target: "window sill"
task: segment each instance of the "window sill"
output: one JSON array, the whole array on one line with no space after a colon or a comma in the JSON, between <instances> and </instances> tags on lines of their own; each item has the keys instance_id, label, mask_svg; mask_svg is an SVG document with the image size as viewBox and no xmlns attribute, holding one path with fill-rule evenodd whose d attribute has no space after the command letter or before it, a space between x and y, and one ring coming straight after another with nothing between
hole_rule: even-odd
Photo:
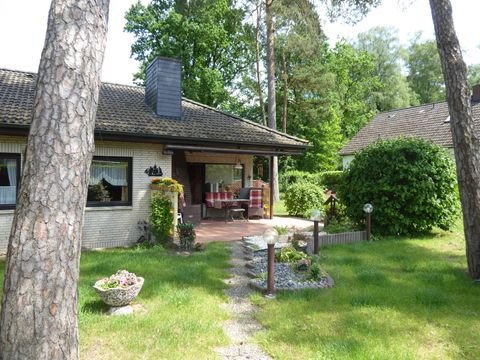
<instances>
[{"instance_id":1,"label":"window sill","mask_svg":"<svg viewBox=\"0 0 480 360\"><path fill-rule=\"evenodd\" d=\"M93 206L91 207L87 206L85 210L86 211L88 212L93 211L109 211L122 210L120 211L127 210L133 210L133 206L129 205L127 206Z\"/></svg>"}]
</instances>

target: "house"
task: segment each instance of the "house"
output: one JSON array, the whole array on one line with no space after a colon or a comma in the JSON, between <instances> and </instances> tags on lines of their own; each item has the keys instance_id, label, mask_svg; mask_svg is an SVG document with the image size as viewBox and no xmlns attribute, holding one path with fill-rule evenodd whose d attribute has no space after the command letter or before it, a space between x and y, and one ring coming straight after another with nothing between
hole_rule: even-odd
<instances>
[{"instance_id":1,"label":"house","mask_svg":"<svg viewBox=\"0 0 480 360\"><path fill-rule=\"evenodd\" d=\"M126 246L135 243L141 235L137 222L148 218L151 193L150 186L151 175L172 176L185 186L186 210L193 217L199 217L206 190L213 185L235 183L245 187L251 186L253 179L253 156L293 155L302 153L307 146L307 142L182 97L181 92L181 62L166 58L158 58L147 68L146 87L131 86L103 83L100 92L95 131L95 151L91 169L90 184L84 223L82 247L92 248ZM33 104L36 74L24 72L0 69L0 251L5 251L11 226Z\"/></svg>"},{"instance_id":2,"label":"house","mask_svg":"<svg viewBox=\"0 0 480 360\"><path fill-rule=\"evenodd\" d=\"M339 153L342 157L343 166L344 170L354 158L355 153L378 140L394 139L400 137L416 137L431 141L452 151L453 155L453 145L450 127L450 117L447 102L439 102L379 113L363 128L341 149ZM480 85L474 85L472 93L472 112L477 133L480 134Z\"/></svg>"}]
</instances>

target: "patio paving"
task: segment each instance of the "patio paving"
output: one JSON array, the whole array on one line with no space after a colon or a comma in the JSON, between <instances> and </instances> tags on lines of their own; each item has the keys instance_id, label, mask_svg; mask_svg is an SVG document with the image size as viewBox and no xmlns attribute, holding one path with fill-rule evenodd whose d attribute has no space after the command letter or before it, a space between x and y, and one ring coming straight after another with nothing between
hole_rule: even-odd
<instances>
[{"instance_id":1,"label":"patio paving","mask_svg":"<svg viewBox=\"0 0 480 360\"><path fill-rule=\"evenodd\" d=\"M258 220L252 219L247 222L246 220L238 220L226 222L221 219L207 220L202 220L196 227L196 241L201 243L217 241L236 241L241 240L243 236L262 235L265 230L274 226L283 226L294 227L298 229L303 229L312 226L312 222L304 219L291 217L275 217L272 219L260 219Z\"/></svg>"}]
</instances>

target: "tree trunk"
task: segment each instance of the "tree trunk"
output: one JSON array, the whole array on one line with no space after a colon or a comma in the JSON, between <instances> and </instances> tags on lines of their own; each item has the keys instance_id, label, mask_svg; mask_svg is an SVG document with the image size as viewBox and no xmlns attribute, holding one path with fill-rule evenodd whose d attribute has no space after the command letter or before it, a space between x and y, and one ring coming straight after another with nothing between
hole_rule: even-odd
<instances>
[{"instance_id":1,"label":"tree trunk","mask_svg":"<svg viewBox=\"0 0 480 360\"><path fill-rule=\"evenodd\" d=\"M288 110L288 90L289 92L288 85L288 68L287 64L286 55L284 51L282 53L283 75L283 111L282 122L283 132L285 133L287 132Z\"/></svg>"},{"instance_id":2,"label":"tree trunk","mask_svg":"<svg viewBox=\"0 0 480 360\"><path fill-rule=\"evenodd\" d=\"M39 67L33 113L19 194L8 246L3 298L0 320L0 353L2 359L79 359L77 316L77 285L79 273L80 244L90 165L94 148L94 126L100 81L100 75L106 40L109 0L53 0L50 8L46 37Z\"/></svg>"},{"instance_id":3,"label":"tree trunk","mask_svg":"<svg viewBox=\"0 0 480 360\"><path fill-rule=\"evenodd\" d=\"M479 140L475 133L471 107L470 92L467 82L466 71L466 66L463 60L461 50L454 27L452 15L452 8L449 0L430 0L431 11L436 34L438 51L440 56L446 88L447 99L450 115L450 124L452 133L458 180L463 213L464 229L466 244L466 253L469 275L474 279L480 279L480 149Z\"/></svg>"},{"instance_id":4,"label":"tree trunk","mask_svg":"<svg viewBox=\"0 0 480 360\"><path fill-rule=\"evenodd\" d=\"M261 0L257 0L256 9L257 14L256 15L256 27L255 31L256 41L256 49L255 51L256 61L257 88L259 100L259 104L261 113L261 119L262 125L267 125L266 121L264 101L263 97L263 93L261 84L260 63L261 59L260 52L260 40L261 18Z\"/></svg>"},{"instance_id":5,"label":"tree trunk","mask_svg":"<svg viewBox=\"0 0 480 360\"><path fill-rule=\"evenodd\" d=\"M276 90L275 69L274 46L274 28L272 10L273 0L266 0L267 49L267 69L268 91L268 126L271 128L276 130ZM278 181L278 158L274 156L271 166L273 166L272 177L270 180L275 202L279 200Z\"/></svg>"}]
</instances>

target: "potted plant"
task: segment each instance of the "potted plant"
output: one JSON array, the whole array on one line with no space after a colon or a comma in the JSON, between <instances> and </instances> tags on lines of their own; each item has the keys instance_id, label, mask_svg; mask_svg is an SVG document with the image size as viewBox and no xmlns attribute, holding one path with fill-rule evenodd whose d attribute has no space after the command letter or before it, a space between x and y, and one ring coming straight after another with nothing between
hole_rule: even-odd
<instances>
[{"instance_id":1,"label":"potted plant","mask_svg":"<svg viewBox=\"0 0 480 360\"><path fill-rule=\"evenodd\" d=\"M179 195L183 195L184 191L183 190L183 186L179 182L174 179L167 177L163 177L161 178L153 178L151 181L151 189L154 190L161 190L165 192L175 192L181 194Z\"/></svg>"},{"instance_id":2,"label":"potted plant","mask_svg":"<svg viewBox=\"0 0 480 360\"><path fill-rule=\"evenodd\" d=\"M126 270L118 270L117 272L109 277L98 280L93 286L96 292L106 304L115 307L119 307L128 305L134 300L142 288L144 281L143 277L138 277L133 273L131 273Z\"/></svg>"},{"instance_id":3,"label":"potted plant","mask_svg":"<svg viewBox=\"0 0 480 360\"><path fill-rule=\"evenodd\" d=\"M101 180L99 183L91 186L91 190L93 193L95 200L98 201L107 202L111 200L110 194L104 184L103 184Z\"/></svg>"}]
</instances>

